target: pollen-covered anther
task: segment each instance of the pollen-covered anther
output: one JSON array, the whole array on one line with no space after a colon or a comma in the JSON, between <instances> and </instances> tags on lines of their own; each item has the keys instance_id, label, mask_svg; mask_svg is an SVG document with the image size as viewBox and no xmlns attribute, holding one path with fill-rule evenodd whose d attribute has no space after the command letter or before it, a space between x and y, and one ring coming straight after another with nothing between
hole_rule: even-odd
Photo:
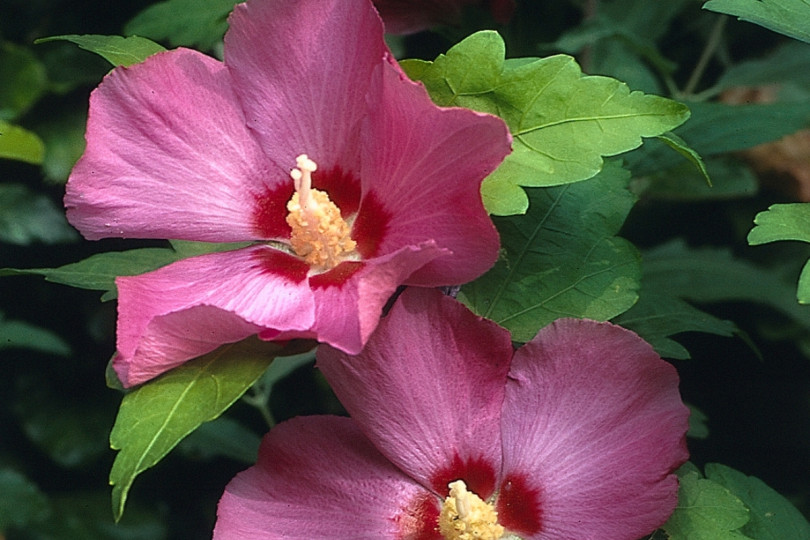
<instances>
[{"instance_id":1,"label":"pollen-covered anther","mask_svg":"<svg viewBox=\"0 0 810 540\"><path fill-rule=\"evenodd\" d=\"M312 188L312 174L318 167L305 153L297 157L297 167L290 172L294 181L295 192L287 204L288 215L285 219L291 228L290 243L294 252L316 269L327 270L335 267L342 261L355 256L356 242L351 239L349 226L340 214L340 210L329 198L325 192Z\"/></svg>"},{"instance_id":2,"label":"pollen-covered anther","mask_svg":"<svg viewBox=\"0 0 810 540\"><path fill-rule=\"evenodd\" d=\"M474 493L467 490L466 484L460 479L449 484L450 491L448 496L443 503L439 518L439 529L444 538L448 540L497 540L503 538L505 533L504 527L498 524L497 513L491 504L487 503Z\"/></svg>"}]
</instances>

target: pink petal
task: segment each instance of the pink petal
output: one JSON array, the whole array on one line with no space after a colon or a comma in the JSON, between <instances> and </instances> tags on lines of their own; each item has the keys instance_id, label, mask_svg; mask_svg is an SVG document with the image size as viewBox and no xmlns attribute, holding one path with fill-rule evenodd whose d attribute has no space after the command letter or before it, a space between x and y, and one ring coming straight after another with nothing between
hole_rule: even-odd
<instances>
[{"instance_id":1,"label":"pink petal","mask_svg":"<svg viewBox=\"0 0 810 540\"><path fill-rule=\"evenodd\" d=\"M68 219L89 239L108 237L167 238L224 242L257 239L249 210L256 195L278 176L288 182L287 170L274 170L245 126L245 119L232 90L230 75L222 63L195 51L179 49L155 55L141 64L114 70L91 95L86 150L70 176L65 197Z\"/></svg>"},{"instance_id":2,"label":"pink petal","mask_svg":"<svg viewBox=\"0 0 810 540\"><path fill-rule=\"evenodd\" d=\"M278 163L287 163L289 168L294 167L296 156L305 152L324 170L339 166L347 173L356 174L359 170L359 134L361 121L366 112L366 97L374 68L383 60L388 50L383 40L381 21L369 2L352 0L297 0L295 1L253 2L237 5L230 19L230 29L225 38L225 58L236 82L237 91L246 113L248 125L256 133L265 151Z\"/></svg>"},{"instance_id":3,"label":"pink petal","mask_svg":"<svg viewBox=\"0 0 810 540\"><path fill-rule=\"evenodd\" d=\"M512 353L509 333L496 325L474 315L459 303L435 290L414 288L406 290L383 319L360 354L353 357L325 345L318 350L318 364L347 410L380 451L407 474L440 494L447 494L447 482L469 476L475 477L480 496L487 497L494 487L494 478L500 468L500 416L505 379Z\"/></svg>"},{"instance_id":4,"label":"pink petal","mask_svg":"<svg viewBox=\"0 0 810 540\"><path fill-rule=\"evenodd\" d=\"M684 440L689 412L679 397L677 372L671 365L661 360L649 345L633 333L608 323L569 319L559 320L540 331L538 336L516 352L507 385L503 416L504 478L513 482L499 500L500 522L525 538L588 538L635 539L651 532L668 518L677 501L677 481L672 471L688 458ZM516 503L515 509L507 509L510 499Z\"/></svg>"},{"instance_id":5,"label":"pink petal","mask_svg":"<svg viewBox=\"0 0 810 540\"><path fill-rule=\"evenodd\" d=\"M236 476L227 486L219 504L214 536L215 540L296 538L307 539L358 539L407 538L421 528L420 517L408 514L414 507L413 502L425 498L425 490L399 471L374 448L350 418L324 417L299 417L275 426L263 440L257 464ZM438 499L434 497L434 506L438 508Z\"/></svg>"},{"instance_id":6,"label":"pink petal","mask_svg":"<svg viewBox=\"0 0 810 540\"><path fill-rule=\"evenodd\" d=\"M346 277L321 274L310 279L316 304L315 332L318 340L350 354L356 354L360 352L379 322L383 308L397 289L411 274L431 261L446 254L446 250L438 249L433 242L418 246L407 246L393 253L359 263L343 263L350 267L357 264L356 270L350 270Z\"/></svg>"},{"instance_id":7,"label":"pink petal","mask_svg":"<svg viewBox=\"0 0 810 540\"><path fill-rule=\"evenodd\" d=\"M433 105L422 86L401 77L397 69L385 63L381 68L384 92L379 96L373 96L368 128L364 130L363 161L363 198L357 219L363 221L366 199L373 198L389 216L379 249L383 253L431 239L440 247L450 249L452 255L435 260L410 277L407 285L436 286L468 282L491 267L497 256L499 241L497 233L484 209L480 194L481 181L495 169L510 151L511 138L503 121L493 116L458 108L442 109Z\"/></svg>"},{"instance_id":8,"label":"pink petal","mask_svg":"<svg viewBox=\"0 0 810 540\"><path fill-rule=\"evenodd\" d=\"M267 328L279 330L308 330L314 322L314 302L306 277L309 266L291 256L265 246L256 246L235 251L216 253L185 259L146 274L129 277L119 277L116 281L119 291L117 344L118 354L114 361L116 371L125 387L139 384L186 361L211 351L222 344L238 341Z\"/></svg>"}]
</instances>

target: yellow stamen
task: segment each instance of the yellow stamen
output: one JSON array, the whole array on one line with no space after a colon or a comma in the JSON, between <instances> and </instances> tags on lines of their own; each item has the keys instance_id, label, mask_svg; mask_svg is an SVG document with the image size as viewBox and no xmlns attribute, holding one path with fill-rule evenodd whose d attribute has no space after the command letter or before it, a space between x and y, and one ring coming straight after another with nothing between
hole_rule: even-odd
<instances>
[{"instance_id":1,"label":"yellow stamen","mask_svg":"<svg viewBox=\"0 0 810 540\"><path fill-rule=\"evenodd\" d=\"M335 267L342 261L356 256L355 248L357 244L350 238L350 227L342 217L338 208L329 198L325 192L311 188L311 174L317 170L317 165L305 153L297 157L297 167L290 172L296 191L287 204L288 215L286 219L292 230L290 241L293 251L316 269L327 270Z\"/></svg>"},{"instance_id":2,"label":"yellow stamen","mask_svg":"<svg viewBox=\"0 0 810 540\"><path fill-rule=\"evenodd\" d=\"M443 503L439 519L440 532L446 540L496 540L504 538L505 528L497 523L497 513L492 505L485 502L474 493L468 491L465 483L461 479L449 484L450 493Z\"/></svg>"}]
</instances>

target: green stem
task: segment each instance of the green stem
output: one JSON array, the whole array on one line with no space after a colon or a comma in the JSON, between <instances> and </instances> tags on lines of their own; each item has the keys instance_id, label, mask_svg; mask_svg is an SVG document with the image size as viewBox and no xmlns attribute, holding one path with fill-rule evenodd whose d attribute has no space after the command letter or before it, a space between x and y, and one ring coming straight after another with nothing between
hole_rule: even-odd
<instances>
[{"instance_id":1,"label":"green stem","mask_svg":"<svg viewBox=\"0 0 810 540\"><path fill-rule=\"evenodd\" d=\"M711 59L720 43L725 26L728 20L727 15L722 15L717 18L712 28L708 39L699 59L686 84L686 85L681 93L681 97L691 96L697 87Z\"/></svg>"}]
</instances>

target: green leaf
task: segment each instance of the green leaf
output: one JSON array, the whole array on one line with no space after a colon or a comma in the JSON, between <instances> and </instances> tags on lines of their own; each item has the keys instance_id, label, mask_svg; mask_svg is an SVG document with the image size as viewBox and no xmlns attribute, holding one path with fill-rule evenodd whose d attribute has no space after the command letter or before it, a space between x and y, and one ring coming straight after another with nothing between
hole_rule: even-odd
<instances>
[{"instance_id":1,"label":"green leaf","mask_svg":"<svg viewBox=\"0 0 810 540\"><path fill-rule=\"evenodd\" d=\"M10 124L0 120L0 158L17 160L36 165L41 164L44 158L45 148L43 143L36 134L18 126Z\"/></svg>"},{"instance_id":2,"label":"green leaf","mask_svg":"<svg viewBox=\"0 0 810 540\"><path fill-rule=\"evenodd\" d=\"M783 103L748 105L730 105L718 103L690 103L692 115L689 122L674 131L677 135L688 142L697 153L705 158L715 155L742 150L764 143L773 141L804 128L810 124L810 101L801 103ZM637 175L647 175L678 165L681 159L678 155L674 154L668 146L658 141L650 141L640 149L628 154L626 158L629 168Z\"/></svg>"},{"instance_id":3,"label":"green leaf","mask_svg":"<svg viewBox=\"0 0 810 540\"><path fill-rule=\"evenodd\" d=\"M65 356L70 355L70 346L60 337L51 331L22 321L5 319L2 312L0 312L0 350L11 348L19 348L35 350L42 352Z\"/></svg>"},{"instance_id":4,"label":"green leaf","mask_svg":"<svg viewBox=\"0 0 810 540\"><path fill-rule=\"evenodd\" d=\"M738 160L725 156L706 159L705 166L712 181L712 186L707 185L706 178L691 165L685 162L677 166L633 178L632 191L645 198L678 201L694 201L721 200L754 196L759 188L759 181L748 165Z\"/></svg>"},{"instance_id":5,"label":"green leaf","mask_svg":"<svg viewBox=\"0 0 810 540\"><path fill-rule=\"evenodd\" d=\"M755 227L748 233L748 244L757 245L783 240L796 240L810 243L810 203L791 203L789 204L777 204L770 206L768 210L758 213L754 218ZM807 262L801 272L796 296L800 304L810 304L810 261Z\"/></svg>"},{"instance_id":6,"label":"green leaf","mask_svg":"<svg viewBox=\"0 0 810 540\"><path fill-rule=\"evenodd\" d=\"M62 184L66 182L71 170L85 149L85 139L86 111L65 110L58 116L49 117L41 123L37 123L34 127L46 146L42 166L43 173L48 181Z\"/></svg>"},{"instance_id":7,"label":"green leaf","mask_svg":"<svg viewBox=\"0 0 810 540\"><path fill-rule=\"evenodd\" d=\"M501 235L502 256L487 274L462 288L462 298L474 312L491 319L510 330L515 341L529 341L541 327L556 319L567 316L606 320L614 317L630 308L636 300L640 277L640 262L638 252L632 244L615 236L636 199L626 188L629 174L614 161L609 161L598 176L586 182L551 188L529 190L531 205L526 215L495 218L495 223Z\"/></svg>"},{"instance_id":8,"label":"green leaf","mask_svg":"<svg viewBox=\"0 0 810 540\"><path fill-rule=\"evenodd\" d=\"M765 57L746 61L732 66L723 73L717 82L712 88L710 94L716 94L723 90L735 87L746 87L790 83L805 87L810 86L810 45L802 42L790 41L777 48L772 54Z\"/></svg>"},{"instance_id":9,"label":"green leaf","mask_svg":"<svg viewBox=\"0 0 810 540\"><path fill-rule=\"evenodd\" d=\"M23 184L9 183L0 185L0 242L22 245L26 245L35 242L50 244L75 241L79 238L73 228L68 225L64 215L64 211L56 206L48 197L35 193Z\"/></svg>"},{"instance_id":10,"label":"green leaf","mask_svg":"<svg viewBox=\"0 0 810 540\"><path fill-rule=\"evenodd\" d=\"M0 120L10 121L23 115L38 100L45 90L47 85L47 76L44 67L28 49L4 41L0 46Z\"/></svg>"},{"instance_id":11,"label":"green leaf","mask_svg":"<svg viewBox=\"0 0 810 540\"><path fill-rule=\"evenodd\" d=\"M672 132L668 132L658 136L657 139L665 144L687 159L703 176L708 186L712 186L712 182L705 164L700 155L693 149L681 138Z\"/></svg>"},{"instance_id":12,"label":"green leaf","mask_svg":"<svg viewBox=\"0 0 810 540\"><path fill-rule=\"evenodd\" d=\"M202 7L199 0L169 0L151 5L136 15L124 28L126 33L146 36L155 40L166 40L172 47L185 46L208 50L221 40L227 28L227 17L238 0L207 0Z\"/></svg>"},{"instance_id":13,"label":"green leaf","mask_svg":"<svg viewBox=\"0 0 810 540\"><path fill-rule=\"evenodd\" d=\"M688 467L679 471L679 484L678 505L670 518L662 527L670 540L740 540L750 538L737 531L749 520L749 512L743 503L723 486L708 479L702 478L698 471Z\"/></svg>"},{"instance_id":14,"label":"green leaf","mask_svg":"<svg viewBox=\"0 0 810 540\"><path fill-rule=\"evenodd\" d=\"M704 9L735 16L740 20L754 23L771 30L805 42L810 42L810 4L805 0L710 0L703 5Z\"/></svg>"},{"instance_id":15,"label":"green leaf","mask_svg":"<svg viewBox=\"0 0 810 540\"><path fill-rule=\"evenodd\" d=\"M633 330L654 347L661 357L676 359L687 359L691 356L683 346L669 338L673 335L685 332L704 332L727 337L733 336L739 329L733 322L719 319L692 306L681 299L657 292L654 288L648 286L642 278L641 294L638 302L626 312L615 318L613 322Z\"/></svg>"},{"instance_id":16,"label":"green leaf","mask_svg":"<svg viewBox=\"0 0 810 540\"><path fill-rule=\"evenodd\" d=\"M156 464L184 438L204 422L214 420L235 402L264 373L279 346L256 339L250 339L236 344L226 345L213 352L182 365L132 391L124 397L114 426L110 435L111 448L121 451L116 456L110 475L114 516L117 521L122 516L128 493L136 477L142 472Z\"/></svg>"},{"instance_id":17,"label":"green leaf","mask_svg":"<svg viewBox=\"0 0 810 540\"><path fill-rule=\"evenodd\" d=\"M261 438L253 432L234 420L226 417L221 417L203 424L181 442L178 446L178 450L197 459L210 459L216 457L227 457L243 463L251 465L256 462Z\"/></svg>"},{"instance_id":18,"label":"green leaf","mask_svg":"<svg viewBox=\"0 0 810 540\"><path fill-rule=\"evenodd\" d=\"M757 478L749 476L721 464L711 463L705 466L706 478L725 487L736 496L748 507L750 519L742 528L741 532L758 540L810 539L810 525L796 507L778 493Z\"/></svg>"},{"instance_id":19,"label":"green leaf","mask_svg":"<svg viewBox=\"0 0 810 540\"><path fill-rule=\"evenodd\" d=\"M690 410L690 414L688 422L689 427L686 436L697 439L705 439L709 437L708 417L704 412L695 406L690 404L686 404Z\"/></svg>"},{"instance_id":20,"label":"green leaf","mask_svg":"<svg viewBox=\"0 0 810 540\"><path fill-rule=\"evenodd\" d=\"M0 277L14 275L41 275L48 281L85 289L106 291L103 300L115 298L116 294L115 277L120 276L141 274L159 268L178 260L178 256L172 249L164 248L141 248L122 252L109 252L94 255L77 263L73 263L57 268L33 269L0 269Z\"/></svg>"},{"instance_id":21,"label":"green leaf","mask_svg":"<svg viewBox=\"0 0 810 540\"><path fill-rule=\"evenodd\" d=\"M424 83L434 102L443 106L460 106L497 115L505 120L514 138L513 151L496 171L485 180L482 190L485 205L492 214L507 215L525 212L528 204L527 196L518 186L551 186L567 184L591 178L601 170L604 156L612 156L641 146L642 137L658 136L683 123L690 114L685 105L663 98L630 91L625 83L605 77L584 76L572 57L561 55L525 62L504 62L505 46L497 32L483 31L472 35L432 62L403 62L402 66L410 76Z\"/></svg>"},{"instance_id":22,"label":"green leaf","mask_svg":"<svg viewBox=\"0 0 810 540\"><path fill-rule=\"evenodd\" d=\"M86 50L102 56L114 66L129 66L141 62L151 55L166 50L162 46L148 39L137 36L125 37L121 36L91 35L60 35L37 39L34 43L42 43L61 40L65 40L73 43Z\"/></svg>"},{"instance_id":23,"label":"green leaf","mask_svg":"<svg viewBox=\"0 0 810 540\"><path fill-rule=\"evenodd\" d=\"M35 484L17 471L7 468L0 468L0 533L11 526L23 527L44 519L48 516L50 509L47 499Z\"/></svg>"}]
</instances>

